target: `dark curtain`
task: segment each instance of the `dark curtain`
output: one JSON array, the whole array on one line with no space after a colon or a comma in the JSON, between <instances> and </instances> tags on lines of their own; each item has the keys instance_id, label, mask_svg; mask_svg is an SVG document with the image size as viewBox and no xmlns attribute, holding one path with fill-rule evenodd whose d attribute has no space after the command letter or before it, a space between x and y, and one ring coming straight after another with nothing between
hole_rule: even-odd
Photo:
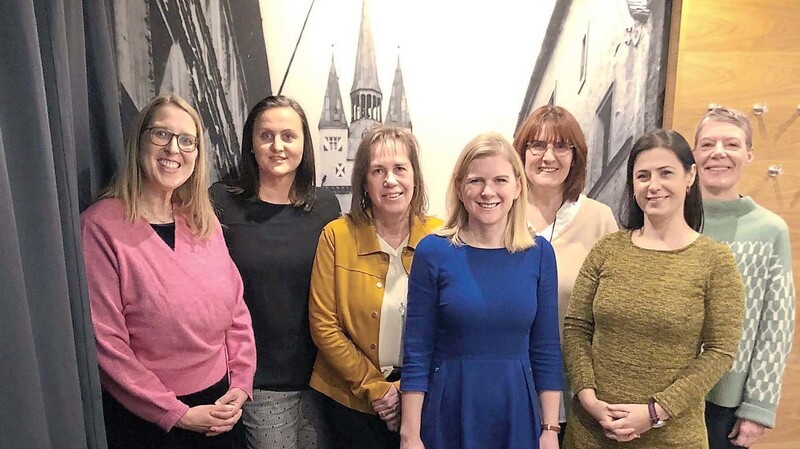
<instances>
[{"instance_id":1,"label":"dark curtain","mask_svg":"<svg viewBox=\"0 0 800 449\"><path fill-rule=\"evenodd\" d=\"M102 185L106 184L121 157L122 142L116 72L114 63L108 3L97 0L1 0L0 5L0 293L2 297L0 313L0 448L105 448L100 390L79 236L79 212Z\"/></svg>"}]
</instances>

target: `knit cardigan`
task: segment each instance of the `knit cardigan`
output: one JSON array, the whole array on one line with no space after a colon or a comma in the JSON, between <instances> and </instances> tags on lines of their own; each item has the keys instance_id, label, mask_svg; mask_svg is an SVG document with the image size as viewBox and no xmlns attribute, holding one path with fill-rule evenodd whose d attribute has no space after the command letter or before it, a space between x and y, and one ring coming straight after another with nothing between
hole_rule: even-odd
<instances>
[{"instance_id":1,"label":"knit cardigan","mask_svg":"<svg viewBox=\"0 0 800 449\"><path fill-rule=\"evenodd\" d=\"M200 240L190 230L185 218L176 214L174 251L159 237L148 223L141 219L131 223L126 221L122 203L116 199L105 199L96 203L81 215L81 226L89 296L102 387L131 412L168 432L190 408L177 397L206 389L227 375L230 388L238 387L251 396L255 364L255 347L250 315L243 300L242 280L228 253L219 224L215 219L216 230L208 240Z\"/></svg>"},{"instance_id":2,"label":"knit cardigan","mask_svg":"<svg viewBox=\"0 0 800 449\"><path fill-rule=\"evenodd\" d=\"M791 266L792 261L788 226L779 216L755 203L749 196L732 201L704 200L705 222L703 233L730 246L734 254L745 288L745 320L736 358L732 368L709 393L707 400L720 406L737 408L736 416L773 428L781 389L781 379L792 344L795 325L795 294Z\"/></svg>"}]
</instances>

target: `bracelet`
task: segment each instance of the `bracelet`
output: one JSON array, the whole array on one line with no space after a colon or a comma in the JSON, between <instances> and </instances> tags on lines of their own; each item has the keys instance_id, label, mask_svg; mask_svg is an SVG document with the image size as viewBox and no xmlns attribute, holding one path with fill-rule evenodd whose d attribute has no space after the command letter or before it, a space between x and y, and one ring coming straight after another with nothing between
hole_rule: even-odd
<instances>
[{"instance_id":1,"label":"bracelet","mask_svg":"<svg viewBox=\"0 0 800 449\"><path fill-rule=\"evenodd\" d=\"M544 431L553 431L557 433L561 433L561 427L558 425L552 425L544 423L542 423L541 426L541 430Z\"/></svg>"},{"instance_id":2,"label":"bracelet","mask_svg":"<svg viewBox=\"0 0 800 449\"><path fill-rule=\"evenodd\" d=\"M655 424L657 423L659 419L657 413L655 409L655 401L651 399L648 403L648 409L649 415L651 422L651 424Z\"/></svg>"},{"instance_id":3,"label":"bracelet","mask_svg":"<svg viewBox=\"0 0 800 449\"><path fill-rule=\"evenodd\" d=\"M656 403L654 399L651 399L648 403L648 410L652 428L658 428L663 427L666 423L665 421L660 419L657 413L655 406Z\"/></svg>"}]
</instances>

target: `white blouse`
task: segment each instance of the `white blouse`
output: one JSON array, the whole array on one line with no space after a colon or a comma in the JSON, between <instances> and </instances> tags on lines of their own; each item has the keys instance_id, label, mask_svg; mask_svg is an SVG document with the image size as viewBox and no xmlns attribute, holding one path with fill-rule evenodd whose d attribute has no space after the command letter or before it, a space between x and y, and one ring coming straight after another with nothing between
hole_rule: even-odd
<instances>
[{"instance_id":1,"label":"white blouse","mask_svg":"<svg viewBox=\"0 0 800 449\"><path fill-rule=\"evenodd\" d=\"M389 265L385 283L385 289L381 307L379 335L379 350L378 354L381 370L385 376L389 374L394 366L400 367L402 363L403 332L405 323L405 314L408 285L408 276L402 263L402 251L408 244L408 237L395 249L378 235L378 240L382 251L389 256Z\"/></svg>"}]
</instances>

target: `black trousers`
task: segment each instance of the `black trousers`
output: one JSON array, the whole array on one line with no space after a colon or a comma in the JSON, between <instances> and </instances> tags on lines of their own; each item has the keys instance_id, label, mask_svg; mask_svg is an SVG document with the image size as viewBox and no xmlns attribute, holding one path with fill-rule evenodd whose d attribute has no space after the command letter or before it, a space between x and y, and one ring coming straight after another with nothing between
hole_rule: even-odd
<instances>
[{"instance_id":1,"label":"black trousers","mask_svg":"<svg viewBox=\"0 0 800 449\"><path fill-rule=\"evenodd\" d=\"M377 416L354 410L342 405L323 394L322 411L331 433L332 449L399 449L400 442L399 433L389 431L384 421Z\"/></svg>"},{"instance_id":2,"label":"black trousers","mask_svg":"<svg viewBox=\"0 0 800 449\"><path fill-rule=\"evenodd\" d=\"M240 436L241 426L239 422L231 431L212 437L207 437L203 434L174 427L169 432L165 432L158 426L137 416L128 410L108 393L103 391L103 405L108 449L238 449L242 446ZM207 389L187 395L177 397L183 402L190 406L213 404L216 400L227 392L228 388L227 376Z\"/></svg>"},{"instance_id":3,"label":"black trousers","mask_svg":"<svg viewBox=\"0 0 800 449\"><path fill-rule=\"evenodd\" d=\"M722 407L707 401L705 407L705 418L710 449L734 449L741 448L741 446L734 446L728 437L738 419L735 415L736 408L732 408Z\"/></svg>"}]
</instances>

